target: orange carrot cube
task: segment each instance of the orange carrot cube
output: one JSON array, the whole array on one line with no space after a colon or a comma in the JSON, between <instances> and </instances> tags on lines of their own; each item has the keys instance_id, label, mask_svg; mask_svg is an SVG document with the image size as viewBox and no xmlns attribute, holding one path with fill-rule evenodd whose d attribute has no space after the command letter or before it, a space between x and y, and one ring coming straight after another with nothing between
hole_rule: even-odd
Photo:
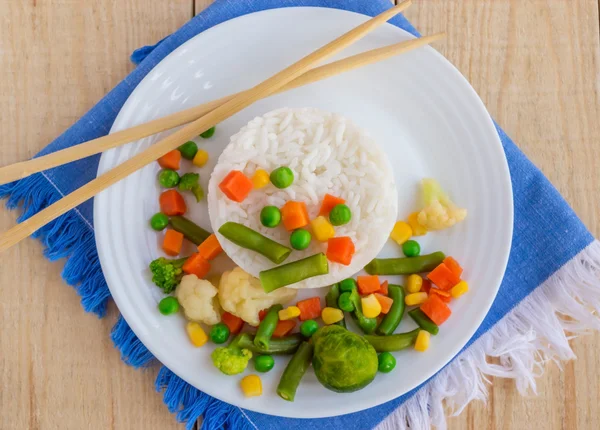
<instances>
[{"instance_id":1,"label":"orange carrot cube","mask_svg":"<svg viewBox=\"0 0 600 430\"><path fill-rule=\"evenodd\" d=\"M198 246L198 252L204 259L208 260L212 260L218 256L223 250L215 234L211 234L207 239Z\"/></svg>"},{"instance_id":2,"label":"orange carrot cube","mask_svg":"<svg viewBox=\"0 0 600 430\"><path fill-rule=\"evenodd\" d=\"M182 246L184 237L182 233L175 231L176 230L167 229L163 241L163 249L166 254L170 256L176 256L180 253Z\"/></svg>"},{"instance_id":3,"label":"orange carrot cube","mask_svg":"<svg viewBox=\"0 0 600 430\"><path fill-rule=\"evenodd\" d=\"M379 293L375 293L374 295L378 302L380 303L381 307L381 313L386 314L389 312L393 303L393 299L384 295Z\"/></svg>"},{"instance_id":4,"label":"orange carrot cube","mask_svg":"<svg viewBox=\"0 0 600 430\"><path fill-rule=\"evenodd\" d=\"M309 218L307 208L305 202L291 201L287 201L281 209L282 218L284 226L288 231L292 231L299 228L305 227L309 222Z\"/></svg>"},{"instance_id":5,"label":"orange carrot cube","mask_svg":"<svg viewBox=\"0 0 600 430\"><path fill-rule=\"evenodd\" d=\"M329 194L325 194L323 198L322 204L319 212L319 216L323 216L327 217L332 209L339 204L344 204L346 200L334 196Z\"/></svg>"},{"instance_id":6,"label":"orange carrot cube","mask_svg":"<svg viewBox=\"0 0 600 430\"><path fill-rule=\"evenodd\" d=\"M219 189L230 199L236 202L243 202L245 199L252 190L254 186L251 180L240 171L236 170L232 170L222 181L219 185Z\"/></svg>"},{"instance_id":7,"label":"orange carrot cube","mask_svg":"<svg viewBox=\"0 0 600 430\"><path fill-rule=\"evenodd\" d=\"M183 272L187 274L195 274L199 279L203 279L210 270L211 266L209 262L198 253L194 253L187 259L182 267Z\"/></svg>"},{"instance_id":8,"label":"orange carrot cube","mask_svg":"<svg viewBox=\"0 0 600 430\"><path fill-rule=\"evenodd\" d=\"M328 239L328 247L326 253L327 259L333 262L345 265L349 265L355 252L355 247L353 241L348 237L335 237Z\"/></svg>"},{"instance_id":9,"label":"orange carrot cube","mask_svg":"<svg viewBox=\"0 0 600 430\"><path fill-rule=\"evenodd\" d=\"M428 274L428 279L440 289L445 291L450 289L460 282L460 277L450 270L445 263L440 263L433 271Z\"/></svg>"},{"instance_id":10,"label":"orange carrot cube","mask_svg":"<svg viewBox=\"0 0 600 430\"><path fill-rule=\"evenodd\" d=\"M438 326L444 323L451 315L451 311L449 307L441 300L440 296L436 294L432 294L420 307L423 312Z\"/></svg>"},{"instance_id":11,"label":"orange carrot cube","mask_svg":"<svg viewBox=\"0 0 600 430\"><path fill-rule=\"evenodd\" d=\"M169 152L161 157L157 160L159 164L162 168L176 170L180 169L181 154L179 150L176 149Z\"/></svg>"},{"instance_id":12,"label":"orange carrot cube","mask_svg":"<svg viewBox=\"0 0 600 430\"><path fill-rule=\"evenodd\" d=\"M363 276L357 276L358 290L361 295L367 295L376 292L380 289L381 285L379 279L377 275L363 275Z\"/></svg>"}]
</instances>

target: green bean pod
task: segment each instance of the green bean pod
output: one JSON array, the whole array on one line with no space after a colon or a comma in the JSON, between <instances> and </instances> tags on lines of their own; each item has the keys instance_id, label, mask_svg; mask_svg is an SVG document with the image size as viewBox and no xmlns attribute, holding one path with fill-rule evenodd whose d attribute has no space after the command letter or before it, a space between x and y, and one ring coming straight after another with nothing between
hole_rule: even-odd
<instances>
[{"instance_id":1,"label":"green bean pod","mask_svg":"<svg viewBox=\"0 0 600 430\"><path fill-rule=\"evenodd\" d=\"M416 308L408 312L408 314L415 322L420 328L432 334L433 335L437 335L439 331L439 327L419 308Z\"/></svg>"},{"instance_id":2,"label":"green bean pod","mask_svg":"<svg viewBox=\"0 0 600 430\"><path fill-rule=\"evenodd\" d=\"M399 325L403 317L405 310L405 294L404 290L401 286L389 284L388 291L389 297L393 299L393 303L389 311L385 316L377 329L377 333L380 335L391 335Z\"/></svg>"},{"instance_id":3,"label":"green bean pod","mask_svg":"<svg viewBox=\"0 0 600 430\"><path fill-rule=\"evenodd\" d=\"M278 312L284 308L281 304L276 304L271 306L268 311L264 318L260 323L257 330L254 340L255 345L260 348L267 349L269 345L269 342L274 332L278 322Z\"/></svg>"},{"instance_id":4,"label":"green bean pod","mask_svg":"<svg viewBox=\"0 0 600 430\"><path fill-rule=\"evenodd\" d=\"M277 388L278 395L285 400L293 402L299 384L306 371L310 366L312 361L314 348L312 344L307 342L303 342L288 363L283 373Z\"/></svg>"},{"instance_id":5,"label":"green bean pod","mask_svg":"<svg viewBox=\"0 0 600 430\"><path fill-rule=\"evenodd\" d=\"M445 255L443 252L435 252L435 253L414 257L399 258L379 259L374 259L365 267L365 271L371 275L406 275L431 271L444 261Z\"/></svg>"},{"instance_id":6,"label":"green bean pod","mask_svg":"<svg viewBox=\"0 0 600 430\"><path fill-rule=\"evenodd\" d=\"M258 347L254 343L254 337L248 333L244 333L236 336L236 344L243 349L247 349L256 354L283 355L290 355L295 353L301 343L305 339L299 334L294 334L278 338L271 338L267 348Z\"/></svg>"},{"instance_id":7,"label":"green bean pod","mask_svg":"<svg viewBox=\"0 0 600 430\"><path fill-rule=\"evenodd\" d=\"M327 274L329 271L328 262L325 254L319 253L300 260L275 267L271 269L260 272L259 276L262 285L265 292L269 293L277 289L303 280L315 276Z\"/></svg>"},{"instance_id":8,"label":"green bean pod","mask_svg":"<svg viewBox=\"0 0 600 430\"><path fill-rule=\"evenodd\" d=\"M293 249L280 244L241 224L233 222L227 222L220 227L218 231L226 238L240 247L254 251L264 256L274 263L279 264L283 262L291 253Z\"/></svg>"},{"instance_id":9,"label":"green bean pod","mask_svg":"<svg viewBox=\"0 0 600 430\"><path fill-rule=\"evenodd\" d=\"M385 336L373 335L365 335L364 338L374 347L377 352L390 352L402 350L414 344L421 328L418 328L413 331Z\"/></svg>"},{"instance_id":10,"label":"green bean pod","mask_svg":"<svg viewBox=\"0 0 600 430\"><path fill-rule=\"evenodd\" d=\"M336 283L330 287L330 289L325 298L326 304L327 307L338 308L339 310L338 301L340 294L339 284ZM336 323L335 324L346 328L345 317L343 319Z\"/></svg>"},{"instance_id":11,"label":"green bean pod","mask_svg":"<svg viewBox=\"0 0 600 430\"><path fill-rule=\"evenodd\" d=\"M183 234L186 239L195 244L199 245L207 239L211 234L188 219L182 216L172 216L169 222L171 226L174 230L179 232Z\"/></svg>"},{"instance_id":12,"label":"green bean pod","mask_svg":"<svg viewBox=\"0 0 600 430\"><path fill-rule=\"evenodd\" d=\"M365 317L362 311L362 307L360 297L356 289L351 292L352 303L353 301L355 308L351 314L354 321L365 334L370 334L374 332L377 326L377 318L369 318Z\"/></svg>"}]
</instances>

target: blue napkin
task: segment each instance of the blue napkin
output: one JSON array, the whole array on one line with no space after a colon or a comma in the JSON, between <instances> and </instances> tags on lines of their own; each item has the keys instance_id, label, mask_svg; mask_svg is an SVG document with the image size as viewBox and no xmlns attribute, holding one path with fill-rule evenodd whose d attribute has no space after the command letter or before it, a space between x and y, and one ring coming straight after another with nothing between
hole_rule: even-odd
<instances>
[{"instance_id":1,"label":"blue napkin","mask_svg":"<svg viewBox=\"0 0 600 430\"><path fill-rule=\"evenodd\" d=\"M432 422L440 423L440 399L434 398L433 388L443 380L449 391L453 390L448 373L473 354L472 344L481 338L498 341L508 334L528 334L524 339L537 348L531 334L532 330L545 331L548 326L556 331L544 334L560 351L559 358L570 358L563 331L565 327L576 331L582 328L576 324L597 324L597 320L589 319L587 307L599 308L600 247L563 199L536 167L532 165L504 132L498 128L510 169L514 194L514 235L508 267L498 295L488 315L468 344L443 371L417 389L383 405L360 412L334 418L303 420L274 417L242 410L217 400L193 388L163 366L156 381L156 389L164 392L164 402L189 429L200 415L204 415L203 428L216 429L226 425L236 429L373 428L384 422L393 427L402 427L408 419L413 428L425 428ZM37 155L43 155L107 134L120 109L138 83L169 53L198 33L234 17L265 9L296 6L318 6L343 9L373 16L390 7L389 0L217 0L214 4L177 31L154 46L143 48L135 52L131 58L140 64L134 71L75 124ZM94 241L92 201L88 201L35 233L46 247L46 256L51 260L67 257L62 277L81 294L84 309L103 317L110 294L100 268ZM22 205L21 222L95 177L99 156L94 156L0 187L0 197L8 197L7 206L12 209ZM138 367L153 364L153 357L130 329L121 317L113 330L112 338L126 363ZM484 355L475 375L459 375L464 384L476 386L467 401L480 395L481 387L477 386L480 372L528 378L529 374L519 375L507 367L486 366ZM416 31L404 17L398 16L389 22L416 35ZM568 323L556 318L555 312L567 314L576 322ZM506 345L499 345L507 350L499 354L525 354L522 347L518 352ZM490 353L491 349L478 343L478 351ZM537 313L535 320L544 320L544 325L536 325L530 313ZM451 400L451 392L445 396Z\"/></svg>"}]
</instances>

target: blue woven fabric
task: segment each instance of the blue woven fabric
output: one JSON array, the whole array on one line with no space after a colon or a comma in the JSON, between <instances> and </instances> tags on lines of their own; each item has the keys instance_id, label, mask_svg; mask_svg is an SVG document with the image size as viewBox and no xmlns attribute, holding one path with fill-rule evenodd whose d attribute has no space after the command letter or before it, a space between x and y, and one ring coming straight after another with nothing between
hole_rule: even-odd
<instances>
[{"instance_id":1,"label":"blue woven fabric","mask_svg":"<svg viewBox=\"0 0 600 430\"><path fill-rule=\"evenodd\" d=\"M508 267L498 295L488 315L469 343L474 342L557 270L593 241L592 236L558 193L536 167L531 164L504 132L498 128L510 169L514 195L514 235ZM235 17L256 11L280 7L303 6L319 6L349 10L372 16L390 7L389 0L217 0L214 4L172 35L153 46L140 49L131 56L140 65L83 117L39 154L47 154L107 134L120 109L136 86L156 64L177 47L199 33L215 25ZM278 418L241 410L214 399L193 388L163 366L156 381L156 389L163 392L165 404L171 412L177 412L177 419L186 423L189 429L200 415L204 415L203 428L213 430L226 426L237 429L297 429L309 427L317 429L350 428L371 429L412 395L414 391L378 407L357 413L328 419L301 420ZM67 257L63 276L66 282L74 286L82 297L84 309L102 316L110 295L100 269L93 236L92 202L87 202L39 231L34 235L46 245L46 255L52 260ZM12 209L22 205L22 221L95 177L98 161L96 156L48 171L0 188L0 196L8 198L7 206ZM121 318L112 331L112 339L127 364L137 367L150 365L155 359ZM418 33L404 17L398 16L389 22L414 34Z\"/></svg>"}]
</instances>

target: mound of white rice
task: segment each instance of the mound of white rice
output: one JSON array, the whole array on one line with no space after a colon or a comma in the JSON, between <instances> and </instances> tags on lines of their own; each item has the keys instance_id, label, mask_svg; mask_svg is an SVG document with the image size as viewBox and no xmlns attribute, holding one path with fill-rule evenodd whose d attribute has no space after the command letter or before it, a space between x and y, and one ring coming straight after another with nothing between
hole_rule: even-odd
<instances>
[{"instance_id":1,"label":"mound of white rice","mask_svg":"<svg viewBox=\"0 0 600 430\"><path fill-rule=\"evenodd\" d=\"M288 200L305 201L311 220L318 215L323 196L327 193L344 199L352 212L352 221L343 226L335 227L337 236L349 236L355 244L356 252L349 267L329 261L329 274L311 278L293 285L298 288L313 288L327 286L353 275L360 270L378 254L388 238L397 216L397 193L391 166L382 150L366 132L342 116L312 108L295 109L282 108L253 119L234 136L220 157L210 179L208 193L208 207L213 231L217 232L221 225L229 221L241 223L288 247L290 233L281 225L273 229L262 226L259 215L262 208L267 205L282 207ZM292 186L281 190L270 184L261 189L255 190L241 203L232 202L219 190L218 185L231 170L241 170L250 178L258 168L269 172L281 166L287 166L294 172L295 178ZM217 233L222 248L236 264L249 273L258 277L260 271L271 268L276 265L259 254L239 247ZM284 264L321 252L326 253L327 243L318 242L313 236L312 244L304 251L293 251Z\"/></svg>"}]
</instances>

